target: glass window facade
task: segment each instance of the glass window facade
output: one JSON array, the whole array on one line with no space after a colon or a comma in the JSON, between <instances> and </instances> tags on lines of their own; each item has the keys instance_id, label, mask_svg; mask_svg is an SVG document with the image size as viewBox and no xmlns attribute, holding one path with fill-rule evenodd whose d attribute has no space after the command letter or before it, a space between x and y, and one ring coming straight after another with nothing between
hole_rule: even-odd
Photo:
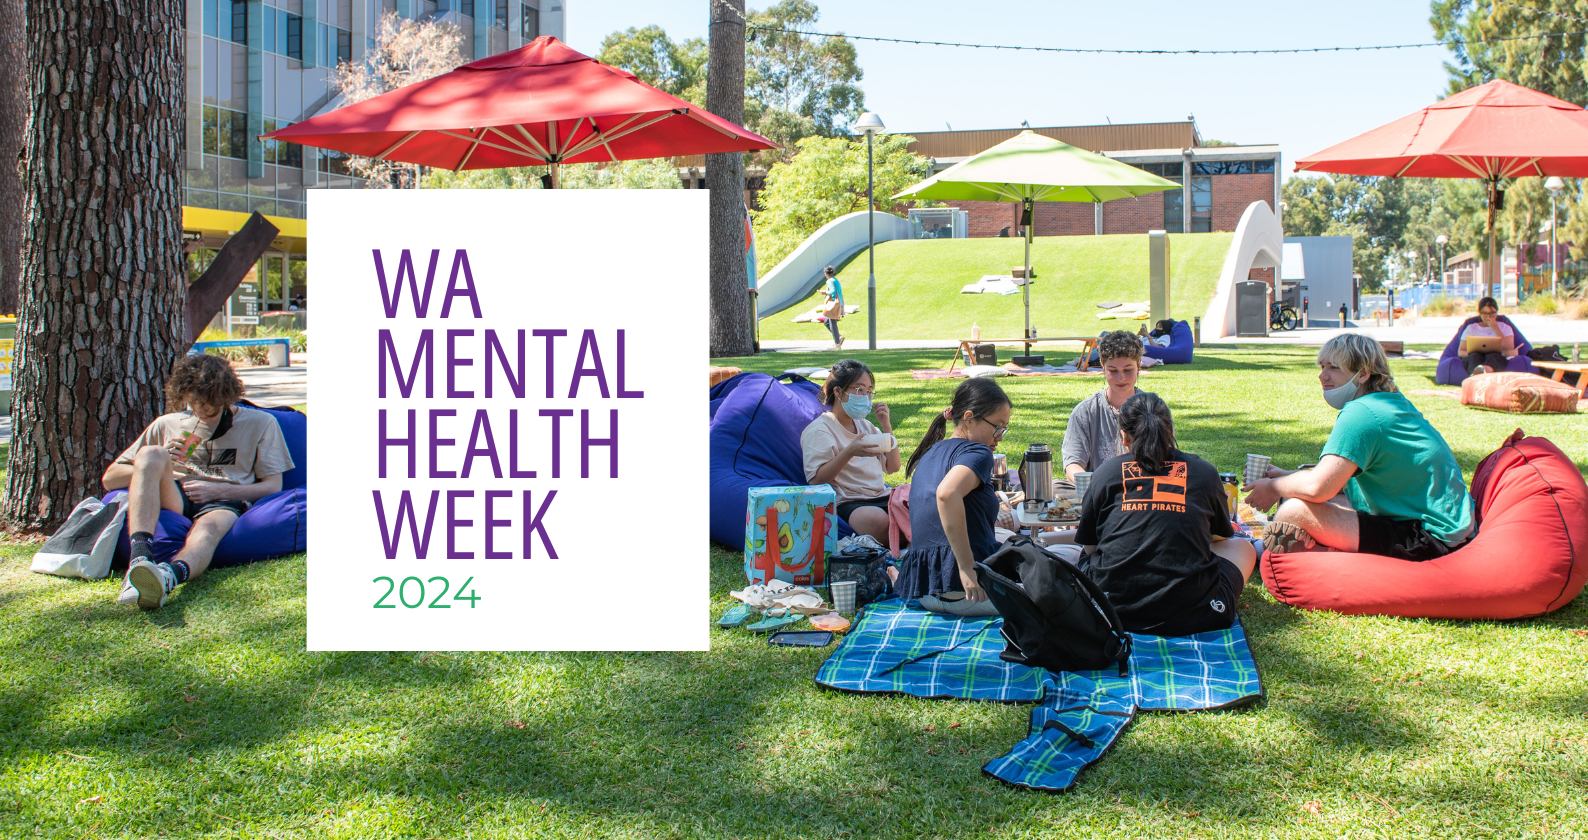
<instances>
[{"instance_id":1,"label":"glass window facade","mask_svg":"<svg viewBox=\"0 0 1588 840\"><path fill-rule=\"evenodd\" d=\"M1201 161L1195 162L1193 172L1197 175L1273 174L1274 170L1274 163L1273 159L1259 160Z\"/></svg>"},{"instance_id":2,"label":"glass window facade","mask_svg":"<svg viewBox=\"0 0 1588 840\"><path fill-rule=\"evenodd\" d=\"M521 32L522 38L526 43L540 36L539 9L527 3L522 5Z\"/></svg>"}]
</instances>

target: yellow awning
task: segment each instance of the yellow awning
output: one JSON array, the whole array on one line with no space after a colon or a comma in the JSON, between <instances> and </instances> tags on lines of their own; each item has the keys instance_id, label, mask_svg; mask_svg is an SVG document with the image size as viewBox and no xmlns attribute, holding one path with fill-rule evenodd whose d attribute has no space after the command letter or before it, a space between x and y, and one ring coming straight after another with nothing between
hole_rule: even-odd
<instances>
[{"instance_id":1,"label":"yellow awning","mask_svg":"<svg viewBox=\"0 0 1588 840\"><path fill-rule=\"evenodd\" d=\"M207 237L228 238L242 228L251 214L207 208L183 206L183 227L185 231L196 231ZM290 253L304 253L306 249L307 224L305 219L287 218L268 215L264 217L280 231L273 243L274 248Z\"/></svg>"}]
</instances>

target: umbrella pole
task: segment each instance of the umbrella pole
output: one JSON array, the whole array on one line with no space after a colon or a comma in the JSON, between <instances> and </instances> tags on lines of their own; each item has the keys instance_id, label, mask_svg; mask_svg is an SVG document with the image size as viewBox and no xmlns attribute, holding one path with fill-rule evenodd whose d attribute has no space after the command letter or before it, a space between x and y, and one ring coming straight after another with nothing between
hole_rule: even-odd
<instances>
[{"instance_id":1,"label":"umbrella pole","mask_svg":"<svg viewBox=\"0 0 1588 840\"><path fill-rule=\"evenodd\" d=\"M1033 203L1031 199L1025 199L1023 203L1023 213L1025 241L1024 254L1025 281L1022 287L1025 313L1025 330L1023 338L1030 339L1032 335L1030 309L1031 261L1030 256L1034 224L1034 214L1032 210ZM1027 340L1025 344L1025 355L1029 356L1031 352L1031 343Z\"/></svg>"},{"instance_id":2,"label":"umbrella pole","mask_svg":"<svg viewBox=\"0 0 1588 840\"><path fill-rule=\"evenodd\" d=\"M1485 280L1485 294L1492 292L1498 301L1501 297L1499 289L1501 280L1500 269L1501 256L1496 251L1496 206L1497 179L1489 179L1488 184L1488 212L1487 217L1488 229L1489 257Z\"/></svg>"},{"instance_id":3,"label":"umbrella pole","mask_svg":"<svg viewBox=\"0 0 1588 840\"><path fill-rule=\"evenodd\" d=\"M559 189L559 164L556 160L549 163L549 171L551 182L551 189Z\"/></svg>"}]
</instances>

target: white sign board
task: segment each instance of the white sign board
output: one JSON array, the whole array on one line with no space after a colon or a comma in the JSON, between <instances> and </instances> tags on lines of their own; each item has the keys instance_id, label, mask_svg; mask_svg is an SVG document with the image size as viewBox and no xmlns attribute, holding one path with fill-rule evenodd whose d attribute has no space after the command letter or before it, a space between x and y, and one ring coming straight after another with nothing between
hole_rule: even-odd
<instances>
[{"instance_id":1,"label":"white sign board","mask_svg":"<svg viewBox=\"0 0 1588 840\"><path fill-rule=\"evenodd\" d=\"M694 376L707 354L707 195L706 191L511 190L464 191L316 190L309 192L310 263L336 281L317 288L317 308L336 313L337 329L316 335L317 366L310 387L313 427L307 446L317 480L309 515L308 642L309 650L706 650L710 641L701 614L707 594L708 452L704 378Z\"/></svg>"}]
</instances>

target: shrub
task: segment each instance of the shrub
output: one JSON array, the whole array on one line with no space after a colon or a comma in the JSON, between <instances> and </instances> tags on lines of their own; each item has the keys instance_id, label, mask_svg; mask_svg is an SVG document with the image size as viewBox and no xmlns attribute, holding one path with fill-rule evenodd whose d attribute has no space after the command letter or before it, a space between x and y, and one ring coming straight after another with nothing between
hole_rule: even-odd
<instances>
[{"instance_id":1,"label":"shrub","mask_svg":"<svg viewBox=\"0 0 1588 840\"><path fill-rule=\"evenodd\" d=\"M1526 298L1519 308L1522 312L1539 315L1548 315L1555 314L1562 309L1561 302L1551 295L1539 293Z\"/></svg>"},{"instance_id":2,"label":"shrub","mask_svg":"<svg viewBox=\"0 0 1588 840\"><path fill-rule=\"evenodd\" d=\"M1465 314L1467 302L1464 298L1444 295L1437 295L1430 298L1422 310L1422 314L1428 316L1448 316Z\"/></svg>"}]
</instances>

